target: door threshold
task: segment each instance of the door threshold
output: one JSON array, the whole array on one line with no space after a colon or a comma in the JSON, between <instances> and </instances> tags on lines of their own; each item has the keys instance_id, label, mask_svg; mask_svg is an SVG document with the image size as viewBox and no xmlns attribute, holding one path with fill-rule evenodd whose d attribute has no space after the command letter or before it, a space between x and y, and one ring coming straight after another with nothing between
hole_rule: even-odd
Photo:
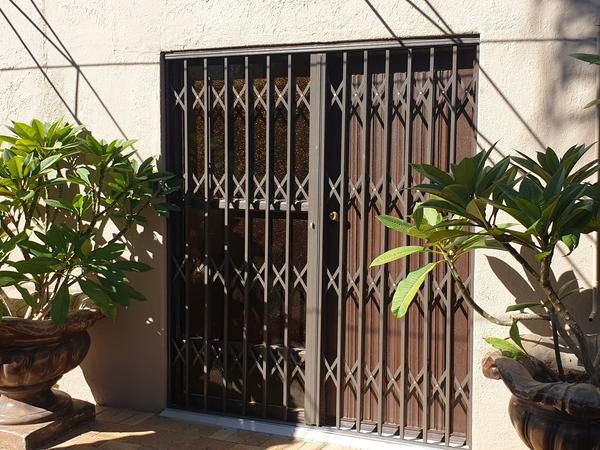
<instances>
[{"instance_id":1,"label":"door threshold","mask_svg":"<svg viewBox=\"0 0 600 450\"><path fill-rule=\"evenodd\" d=\"M339 430L332 427L317 427L300 424L293 424L259 419L217 415L168 408L161 411L160 416L194 423L219 427L288 437L303 440L307 442L317 442L331 444L341 447L380 450L408 450L431 449L433 445L426 445L422 443L403 440L398 437L387 437L371 436L348 431Z\"/></svg>"}]
</instances>

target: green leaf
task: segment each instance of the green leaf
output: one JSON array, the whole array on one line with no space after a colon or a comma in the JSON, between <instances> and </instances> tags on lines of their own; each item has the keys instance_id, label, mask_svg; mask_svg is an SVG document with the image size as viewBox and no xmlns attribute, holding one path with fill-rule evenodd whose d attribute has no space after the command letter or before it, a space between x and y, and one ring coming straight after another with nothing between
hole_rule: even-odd
<instances>
[{"instance_id":1,"label":"green leaf","mask_svg":"<svg viewBox=\"0 0 600 450\"><path fill-rule=\"evenodd\" d=\"M371 267L382 265L405 257L412 254L425 251L425 248L421 246L407 246L403 247L400 247L387 251L373 260L370 266Z\"/></svg>"},{"instance_id":2,"label":"green leaf","mask_svg":"<svg viewBox=\"0 0 600 450\"><path fill-rule=\"evenodd\" d=\"M66 201L61 199L53 199L47 198L49 199L45 199L46 204L54 208L72 211L74 210L73 205Z\"/></svg>"},{"instance_id":3,"label":"green leaf","mask_svg":"<svg viewBox=\"0 0 600 450\"><path fill-rule=\"evenodd\" d=\"M109 292L111 297L115 303L123 305L128 305L131 300L144 301L146 300L145 296L133 288L125 282L113 282L106 279L101 279L102 284Z\"/></svg>"},{"instance_id":4,"label":"green leaf","mask_svg":"<svg viewBox=\"0 0 600 450\"><path fill-rule=\"evenodd\" d=\"M423 207L419 209L423 211L423 219L427 225L428 225L432 228L438 225L443 219L442 215L435 209L427 207Z\"/></svg>"},{"instance_id":5,"label":"green leaf","mask_svg":"<svg viewBox=\"0 0 600 450\"><path fill-rule=\"evenodd\" d=\"M101 286L94 282L89 280L81 280L78 282L83 293L87 295L99 308L102 312L108 316L113 317L115 312L114 307L112 304L112 300L108 294Z\"/></svg>"},{"instance_id":6,"label":"green leaf","mask_svg":"<svg viewBox=\"0 0 600 450\"><path fill-rule=\"evenodd\" d=\"M423 175L431 181L440 185L444 186L452 183L453 179L451 175L432 165L426 164L415 164L411 166L415 169L415 170Z\"/></svg>"},{"instance_id":7,"label":"green leaf","mask_svg":"<svg viewBox=\"0 0 600 450\"><path fill-rule=\"evenodd\" d=\"M42 160L40 164L40 172L43 172L50 168L58 161L64 157L63 153L59 153L50 156Z\"/></svg>"},{"instance_id":8,"label":"green leaf","mask_svg":"<svg viewBox=\"0 0 600 450\"><path fill-rule=\"evenodd\" d=\"M80 250L81 250L81 254L85 256L89 256L91 254L92 250L92 243L90 239L85 239L81 245Z\"/></svg>"},{"instance_id":9,"label":"green leaf","mask_svg":"<svg viewBox=\"0 0 600 450\"><path fill-rule=\"evenodd\" d=\"M60 324L64 322L68 315L70 303L70 297L67 283L63 282L59 289L56 293L51 303L51 314L52 322L56 324Z\"/></svg>"},{"instance_id":10,"label":"green leaf","mask_svg":"<svg viewBox=\"0 0 600 450\"><path fill-rule=\"evenodd\" d=\"M536 253L534 257L536 260L536 261L540 262L552 254L552 250L546 250L548 251L544 251Z\"/></svg>"},{"instance_id":11,"label":"green leaf","mask_svg":"<svg viewBox=\"0 0 600 450\"><path fill-rule=\"evenodd\" d=\"M512 343L504 339L493 337L487 337L483 339L489 344L495 348L501 351L504 356L516 359L520 358L525 356L525 354L519 347Z\"/></svg>"},{"instance_id":12,"label":"green leaf","mask_svg":"<svg viewBox=\"0 0 600 450\"><path fill-rule=\"evenodd\" d=\"M544 199L547 201L560 193L561 189L566 176L565 169L560 169L562 170L556 172L552 177L544 190Z\"/></svg>"},{"instance_id":13,"label":"green leaf","mask_svg":"<svg viewBox=\"0 0 600 450\"><path fill-rule=\"evenodd\" d=\"M461 247L461 250L487 249L493 250L497 250L506 251L506 249L502 243L493 238L489 237L485 235L478 235L464 242Z\"/></svg>"},{"instance_id":14,"label":"green leaf","mask_svg":"<svg viewBox=\"0 0 600 450\"><path fill-rule=\"evenodd\" d=\"M113 260L121 256L125 249L125 245L117 243L111 243L98 248L92 252L91 257L95 259Z\"/></svg>"},{"instance_id":15,"label":"green leaf","mask_svg":"<svg viewBox=\"0 0 600 450\"><path fill-rule=\"evenodd\" d=\"M23 287L18 285L13 286L16 288L21 295L22 298L27 305L32 308L35 313L39 310L39 305L37 301L26 288Z\"/></svg>"},{"instance_id":16,"label":"green leaf","mask_svg":"<svg viewBox=\"0 0 600 450\"><path fill-rule=\"evenodd\" d=\"M403 317L407 312L409 307L421 286L425 280L429 272L441 262L437 262L432 262L408 274L407 277L400 281L393 296L391 308L393 315L398 318Z\"/></svg>"},{"instance_id":17,"label":"green leaf","mask_svg":"<svg viewBox=\"0 0 600 450\"><path fill-rule=\"evenodd\" d=\"M144 263L137 261L126 261L118 261L113 264L112 263L112 267L118 270L132 272L147 272L153 269L152 267Z\"/></svg>"},{"instance_id":18,"label":"green leaf","mask_svg":"<svg viewBox=\"0 0 600 450\"><path fill-rule=\"evenodd\" d=\"M538 307L542 305L539 303L522 303L520 304L509 305L506 309L506 312L521 311L527 308L532 308L537 306Z\"/></svg>"},{"instance_id":19,"label":"green leaf","mask_svg":"<svg viewBox=\"0 0 600 450\"><path fill-rule=\"evenodd\" d=\"M510 328L509 333L509 334L511 338L514 342L520 348L524 351L524 348L522 344L521 337L519 333L518 325L516 321L513 321L513 323Z\"/></svg>"},{"instance_id":20,"label":"green leaf","mask_svg":"<svg viewBox=\"0 0 600 450\"><path fill-rule=\"evenodd\" d=\"M427 234L419 230L413 225L399 218L391 216L385 215L381 215L376 217L383 225L389 228L407 235L419 238L426 238Z\"/></svg>"},{"instance_id":21,"label":"green leaf","mask_svg":"<svg viewBox=\"0 0 600 450\"><path fill-rule=\"evenodd\" d=\"M600 99L596 99L587 103L584 107L584 109L599 105L600 105Z\"/></svg>"},{"instance_id":22,"label":"green leaf","mask_svg":"<svg viewBox=\"0 0 600 450\"><path fill-rule=\"evenodd\" d=\"M28 280L26 276L18 272L6 271L0 271L0 287L4 287Z\"/></svg>"},{"instance_id":23,"label":"green leaf","mask_svg":"<svg viewBox=\"0 0 600 450\"><path fill-rule=\"evenodd\" d=\"M473 235L473 232L460 229L440 229L430 233L427 239L428 244L434 244L443 241L460 237L465 237Z\"/></svg>"},{"instance_id":24,"label":"green leaf","mask_svg":"<svg viewBox=\"0 0 600 450\"><path fill-rule=\"evenodd\" d=\"M87 168L83 167L79 167L75 170L78 175L86 184L90 184L90 180L89 175L90 177L90 172Z\"/></svg>"},{"instance_id":25,"label":"green leaf","mask_svg":"<svg viewBox=\"0 0 600 450\"><path fill-rule=\"evenodd\" d=\"M579 292L581 289L578 284L578 280L574 279L573 279L561 285L557 292L557 296L561 299L565 298L571 294Z\"/></svg>"},{"instance_id":26,"label":"green leaf","mask_svg":"<svg viewBox=\"0 0 600 450\"><path fill-rule=\"evenodd\" d=\"M54 270L54 266L61 264L61 261L55 258L51 257L45 257L41 256L28 259L30 260L25 260L14 262L9 263L17 270L22 273L37 274L42 274L47 273Z\"/></svg>"},{"instance_id":27,"label":"green leaf","mask_svg":"<svg viewBox=\"0 0 600 450\"><path fill-rule=\"evenodd\" d=\"M486 221L485 213L486 205L486 201L482 199L473 199L467 204L466 208L467 212L481 221L484 222Z\"/></svg>"},{"instance_id":28,"label":"green leaf","mask_svg":"<svg viewBox=\"0 0 600 450\"><path fill-rule=\"evenodd\" d=\"M569 252L566 256L571 253L578 246L579 242L579 234L568 234L561 237L561 241L568 247L569 251Z\"/></svg>"},{"instance_id":29,"label":"green leaf","mask_svg":"<svg viewBox=\"0 0 600 450\"><path fill-rule=\"evenodd\" d=\"M593 54L579 53L575 53L568 55L579 60L592 64L600 65L600 55Z\"/></svg>"}]
</instances>

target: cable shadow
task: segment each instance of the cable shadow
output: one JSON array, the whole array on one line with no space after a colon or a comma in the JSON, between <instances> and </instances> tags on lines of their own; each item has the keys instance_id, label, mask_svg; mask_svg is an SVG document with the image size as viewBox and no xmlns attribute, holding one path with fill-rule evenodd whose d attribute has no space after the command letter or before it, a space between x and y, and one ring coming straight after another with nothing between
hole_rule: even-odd
<instances>
[{"instance_id":1,"label":"cable shadow","mask_svg":"<svg viewBox=\"0 0 600 450\"><path fill-rule=\"evenodd\" d=\"M76 70L75 91L74 108L70 106L64 97L50 78L44 69L52 66L42 66L15 26L11 21L2 8L0 8L0 12L13 32L21 43L34 62L36 68L41 72L70 114L78 124L81 124L78 114L79 96L79 82L80 78L85 82L90 90L119 132L125 139L129 139L127 135L104 101L88 78L81 69L81 66L75 60L52 26L38 7L33 0L29 0L45 25L50 31L56 40L56 42L13 0L8 0L15 8L34 28L68 63L65 68L71 67ZM102 65L87 65L83 67L103 66ZM140 65L140 63L132 63L135 65ZM57 66L58 69L64 66Z\"/></svg>"},{"instance_id":2,"label":"cable shadow","mask_svg":"<svg viewBox=\"0 0 600 450\"><path fill-rule=\"evenodd\" d=\"M479 64L479 71L483 77L487 80L492 88L496 92L535 141L542 150L546 147L538 133L537 134L533 128L504 93L486 70ZM445 36L456 36L456 33L449 24L432 4L429 0L423 0L432 12L429 13L410 0L405 0L408 4L420 14L430 23ZM530 42L558 42L584 44L591 42L587 39L535 39L513 40L498 40L480 41L487 43ZM372 3L371 0L364 0L364 1L393 38L403 45L401 38L394 32L391 26ZM485 141L486 145L491 145L493 139L490 139L477 130L478 136ZM580 1L574 0L573 3L583 3L593 6L593 2L586 0ZM457 37L454 41L459 44L461 39Z\"/></svg>"}]
</instances>

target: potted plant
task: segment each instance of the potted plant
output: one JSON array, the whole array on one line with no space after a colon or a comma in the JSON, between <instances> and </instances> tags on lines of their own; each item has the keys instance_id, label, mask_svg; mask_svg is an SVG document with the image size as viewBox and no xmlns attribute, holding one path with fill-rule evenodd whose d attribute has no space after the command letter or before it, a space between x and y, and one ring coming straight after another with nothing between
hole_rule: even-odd
<instances>
[{"instance_id":1,"label":"potted plant","mask_svg":"<svg viewBox=\"0 0 600 450\"><path fill-rule=\"evenodd\" d=\"M127 245L127 234L135 225L144 225L146 212L151 211L165 216L173 208L163 198L178 189L174 175L158 171L152 157L138 163L130 141L117 140L110 142L98 140L84 128L59 121L47 124L34 119L30 124L13 122L8 136L0 136L0 345L0 425L28 424L56 419L70 410L72 403L68 395L51 388L66 371L78 366L89 350L90 340L87 329L102 316L114 317L117 307L126 307L133 301L144 300L144 296L130 285L126 273L149 271L150 266L132 258Z\"/></svg>"},{"instance_id":2,"label":"potted plant","mask_svg":"<svg viewBox=\"0 0 600 450\"><path fill-rule=\"evenodd\" d=\"M590 147L574 146L560 156L550 148L536 154L536 160L522 153L490 163L490 150L465 159L446 172L431 165L414 165L413 169L429 181L413 188L429 197L414 208L411 216L404 219L382 215L378 218L385 226L413 238L413 244L388 251L374 260L373 265L384 264L415 253L427 253L430 262L407 275L397 286L392 302L392 312L398 317L404 316L428 274L439 264L446 264L458 289L474 311L493 323L508 327L509 339L486 338L497 350L484 360L484 371L489 377L501 378L513 394L509 408L511 419L522 439L531 449L600 449L600 356L597 335L587 335L564 303L564 299L573 293L573 284L558 285L552 279L552 269L560 251L570 253L577 247L581 236L600 229L600 186L595 178L600 166L600 159L584 163L582 159ZM527 275L538 284L541 296L525 304L509 305L501 317L486 312L473 296L457 268L457 261L477 249L490 249L502 251L519 264ZM552 337L547 339L521 336L518 323L527 320L542 320L548 323Z\"/></svg>"}]
</instances>

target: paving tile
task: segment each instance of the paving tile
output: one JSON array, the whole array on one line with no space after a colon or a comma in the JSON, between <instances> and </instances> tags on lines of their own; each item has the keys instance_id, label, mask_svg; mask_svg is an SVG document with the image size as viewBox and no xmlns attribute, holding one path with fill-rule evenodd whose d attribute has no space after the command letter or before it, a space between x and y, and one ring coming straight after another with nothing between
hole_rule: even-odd
<instances>
[{"instance_id":1,"label":"paving tile","mask_svg":"<svg viewBox=\"0 0 600 450\"><path fill-rule=\"evenodd\" d=\"M225 438L225 440L241 444L249 445L254 446L259 446L264 444L273 436L267 434L251 432L247 431L237 430Z\"/></svg>"},{"instance_id":2,"label":"paving tile","mask_svg":"<svg viewBox=\"0 0 600 450\"><path fill-rule=\"evenodd\" d=\"M160 430L153 432L148 432L142 433L134 438L128 440L139 445L159 449L177 449L182 447L189 440L183 434L166 430Z\"/></svg>"},{"instance_id":3,"label":"paving tile","mask_svg":"<svg viewBox=\"0 0 600 450\"><path fill-rule=\"evenodd\" d=\"M53 449L102 450L259 450L344 450L346 449L328 443L308 442L293 438L218 427L202 424L197 424L158 416L153 414L107 407L97 407L97 420L82 425L74 429L67 435L62 437L62 442L55 443Z\"/></svg>"},{"instance_id":4,"label":"paving tile","mask_svg":"<svg viewBox=\"0 0 600 450\"><path fill-rule=\"evenodd\" d=\"M241 444L236 444L232 447L230 447L234 450L264 450L264 447L262 446L257 446Z\"/></svg>"},{"instance_id":5,"label":"paving tile","mask_svg":"<svg viewBox=\"0 0 600 450\"><path fill-rule=\"evenodd\" d=\"M237 430L229 429L221 428L214 433L209 436L210 438L220 440L224 440L234 442L230 439L236 434Z\"/></svg>"},{"instance_id":6,"label":"paving tile","mask_svg":"<svg viewBox=\"0 0 600 450\"><path fill-rule=\"evenodd\" d=\"M136 412L136 413L129 417L121 421L120 423L127 425L133 425L131 426L137 425L142 422L154 416L154 414L150 413L146 413Z\"/></svg>"},{"instance_id":7,"label":"paving tile","mask_svg":"<svg viewBox=\"0 0 600 450\"><path fill-rule=\"evenodd\" d=\"M184 433L188 431L193 425L191 423L168 418L161 417L154 415L140 422L133 427L136 429L147 429L157 431L170 431L180 433Z\"/></svg>"},{"instance_id":8,"label":"paving tile","mask_svg":"<svg viewBox=\"0 0 600 450\"><path fill-rule=\"evenodd\" d=\"M66 446L59 446L61 447L55 446L49 448L52 450L52 449L56 449L85 450L98 450L98 447L90 445L86 445L70 444Z\"/></svg>"},{"instance_id":9,"label":"paving tile","mask_svg":"<svg viewBox=\"0 0 600 450\"><path fill-rule=\"evenodd\" d=\"M332 444L325 444L324 448L323 446L322 449L323 450L354 450L350 447L342 447Z\"/></svg>"},{"instance_id":10,"label":"paving tile","mask_svg":"<svg viewBox=\"0 0 600 450\"><path fill-rule=\"evenodd\" d=\"M142 447L140 445L133 443L114 441L110 441L102 444L97 448L104 450L138 450Z\"/></svg>"},{"instance_id":11,"label":"paving tile","mask_svg":"<svg viewBox=\"0 0 600 450\"><path fill-rule=\"evenodd\" d=\"M292 440L284 441L280 440L279 442L275 441L268 441L263 444L265 449L274 450L295 450L300 449L305 442L301 440ZM281 438L284 439L286 438Z\"/></svg>"},{"instance_id":12,"label":"paving tile","mask_svg":"<svg viewBox=\"0 0 600 450\"><path fill-rule=\"evenodd\" d=\"M108 408L102 411L99 415L96 416L96 420L99 421L115 423L120 423L125 420L136 414L135 411L119 409L112 408Z\"/></svg>"},{"instance_id":13,"label":"paving tile","mask_svg":"<svg viewBox=\"0 0 600 450\"><path fill-rule=\"evenodd\" d=\"M97 441L97 436L98 432L94 431L85 431L80 434L78 433L69 434L69 436L64 437L69 439L65 441L54 446L53 448L67 448L73 445L94 445Z\"/></svg>"},{"instance_id":14,"label":"paving tile","mask_svg":"<svg viewBox=\"0 0 600 450\"><path fill-rule=\"evenodd\" d=\"M323 449L328 445L327 443L317 442L305 442L300 448L300 450L319 450Z\"/></svg>"},{"instance_id":15,"label":"paving tile","mask_svg":"<svg viewBox=\"0 0 600 450\"><path fill-rule=\"evenodd\" d=\"M179 442L175 445L167 448L170 450L225 450L230 449L237 444L226 441L213 439L205 437L203 438L188 438L184 440Z\"/></svg>"},{"instance_id":16,"label":"paving tile","mask_svg":"<svg viewBox=\"0 0 600 450\"><path fill-rule=\"evenodd\" d=\"M191 426L183 431L184 434L191 439L195 438L208 437L219 430L219 427L203 424L191 424Z\"/></svg>"}]
</instances>

